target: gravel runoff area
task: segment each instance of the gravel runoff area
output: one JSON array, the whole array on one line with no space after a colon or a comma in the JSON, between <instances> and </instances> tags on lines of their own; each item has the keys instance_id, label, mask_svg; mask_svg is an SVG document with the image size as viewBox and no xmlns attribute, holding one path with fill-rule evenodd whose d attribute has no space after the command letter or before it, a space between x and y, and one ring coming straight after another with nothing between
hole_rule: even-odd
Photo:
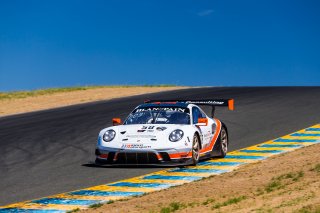
<instances>
[{"instance_id":1,"label":"gravel runoff area","mask_svg":"<svg viewBox=\"0 0 320 213\"><path fill-rule=\"evenodd\" d=\"M320 144L318 144L273 157L252 164L248 164L239 168L238 170L180 186L161 191L148 194L144 196L102 205L103 206L92 206L90 209L81 211L86 213L109 212L159 212L163 213L174 212L278 212L320 212Z\"/></svg>"},{"instance_id":2,"label":"gravel runoff area","mask_svg":"<svg viewBox=\"0 0 320 213\"><path fill-rule=\"evenodd\" d=\"M35 111L65 106L67 106L95 101L107 100L111 99L143 94L150 93L181 89L187 88L188 87L163 86L155 87L141 86L133 87L135 86L129 87L112 87L94 88L90 88L83 90L69 91L65 92L61 92L50 94L39 95L21 98L0 99L0 116L4 116Z\"/></svg>"}]
</instances>

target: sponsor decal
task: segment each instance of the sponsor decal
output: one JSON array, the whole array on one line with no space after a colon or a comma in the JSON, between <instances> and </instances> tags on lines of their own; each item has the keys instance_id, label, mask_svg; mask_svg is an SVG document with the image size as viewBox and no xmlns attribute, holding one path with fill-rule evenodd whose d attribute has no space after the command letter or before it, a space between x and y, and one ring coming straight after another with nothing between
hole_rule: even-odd
<instances>
[{"instance_id":1,"label":"sponsor decal","mask_svg":"<svg viewBox=\"0 0 320 213\"><path fill-rule=\"evenodd\" d=\"M218 105L222 105L226 102L222 101L188 101L185 103L198 104L209 104Z\"/></svg>"},{"instance_id":2,"label":"sponsor decal","mask_svg":"<svg viewBox=\"0 0 320 213\"><path fill-rule=\"evenodd\" d=\"M205 137L210 137L211 135L211 133L210 132L203 135Z\"/></svg>"},{"instance_id":3,"label":"sponsor decal","mask_svg":"<svg viewBox=\"0 0 320 213\"><path fill-rule=\"evenodd\" d=\"M127 138L156 138L156 136L154 135L146 135L140 134L138 135L126 135Z\"/></svg>"},{"instance_id":4,"label":"sponsor decal","mask_svg":"<svg viewBox=\"0 0 320 213\"><path fill-rule=\"evenodd\" d=\"M122 144L121 148L124 149L140 149L151 148L151 145L139 144Z\"/></svg>"},{"instance_id":5,"label":"sponsor decal","mask_svg":"<svg viewBox=\"0 0 320 213\"><path fill-rule=\"evenodd\" d=\"M137 112L152 111L170 111L183 112L187 112L187 108L170 107L148 107L146 108L138 108L135 112L135 113Z\"/></svg>"}]
</instances>

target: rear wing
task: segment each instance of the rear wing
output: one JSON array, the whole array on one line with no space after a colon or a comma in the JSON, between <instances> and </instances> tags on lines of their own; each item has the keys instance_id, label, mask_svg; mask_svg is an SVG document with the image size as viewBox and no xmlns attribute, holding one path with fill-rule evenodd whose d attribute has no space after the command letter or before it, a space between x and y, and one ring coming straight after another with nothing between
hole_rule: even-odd
<instances>
[{"instance_id":1,"label":"rear wing","mask_svg":"<svg viewBox=\"0 0 320 213\"><path fill-rule=\"evenodd\" d=\"M229 110L234 110L234 99L203 99L199 100L146 100L145 103L159 103L157 104L164 103L172 103L170 104L179 103L185 103L190 104L201 105L212 106L212 117L214 117L215 108L216 106L223 107L228 107Z\"/></svg>"}]
</instances>

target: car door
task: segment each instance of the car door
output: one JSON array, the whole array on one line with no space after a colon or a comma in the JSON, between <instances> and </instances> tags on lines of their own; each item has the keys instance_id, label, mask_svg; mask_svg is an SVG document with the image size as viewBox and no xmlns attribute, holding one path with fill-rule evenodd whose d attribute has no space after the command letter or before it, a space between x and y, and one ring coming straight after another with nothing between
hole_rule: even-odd
<instances>
[{"instance_id":1,"label":"car door","mask_svg":"<svg viewBox=\"0 0 320 213\"><path fill-rule=\"evenodd\" d=\"M198 123L198 118L207 118L206 114L199 108L195 106L192 109L193 126L194 125L198 126L197 127L199 130L202 143L202 149L203 149L210 145L212 133L212 128L209 122L207 126L200 126L196 125Z\"/></svg>"}]
</instances>

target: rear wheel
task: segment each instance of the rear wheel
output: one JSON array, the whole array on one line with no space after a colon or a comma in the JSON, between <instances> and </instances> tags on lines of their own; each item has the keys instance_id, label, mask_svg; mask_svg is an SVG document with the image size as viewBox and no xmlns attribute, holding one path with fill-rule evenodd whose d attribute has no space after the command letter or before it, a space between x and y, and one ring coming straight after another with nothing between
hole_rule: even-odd
<instances>
[{"instance_id":1,"label":"rear wheel","mask_svg":"<svg viewBox=\"0 0 320 213\"><path fill-rule=\"evenodd\" d=\"M227 153L228 149L228 135L226 130L225 127L222 127L218 140L220 145L220 156L218 157L225 157Z\"/></svg>"},{"instance_id":2,"label":"rear wheel","mask_svg":"<svg viewBox=\"0 0 320 213\"><path fill-rule=\"evenodd\" d=\"M196 165L199 161L200 155L200 144L199 137L195 134L193 138L192 149L192 165Z\"/></svg>"}]
</instances>

